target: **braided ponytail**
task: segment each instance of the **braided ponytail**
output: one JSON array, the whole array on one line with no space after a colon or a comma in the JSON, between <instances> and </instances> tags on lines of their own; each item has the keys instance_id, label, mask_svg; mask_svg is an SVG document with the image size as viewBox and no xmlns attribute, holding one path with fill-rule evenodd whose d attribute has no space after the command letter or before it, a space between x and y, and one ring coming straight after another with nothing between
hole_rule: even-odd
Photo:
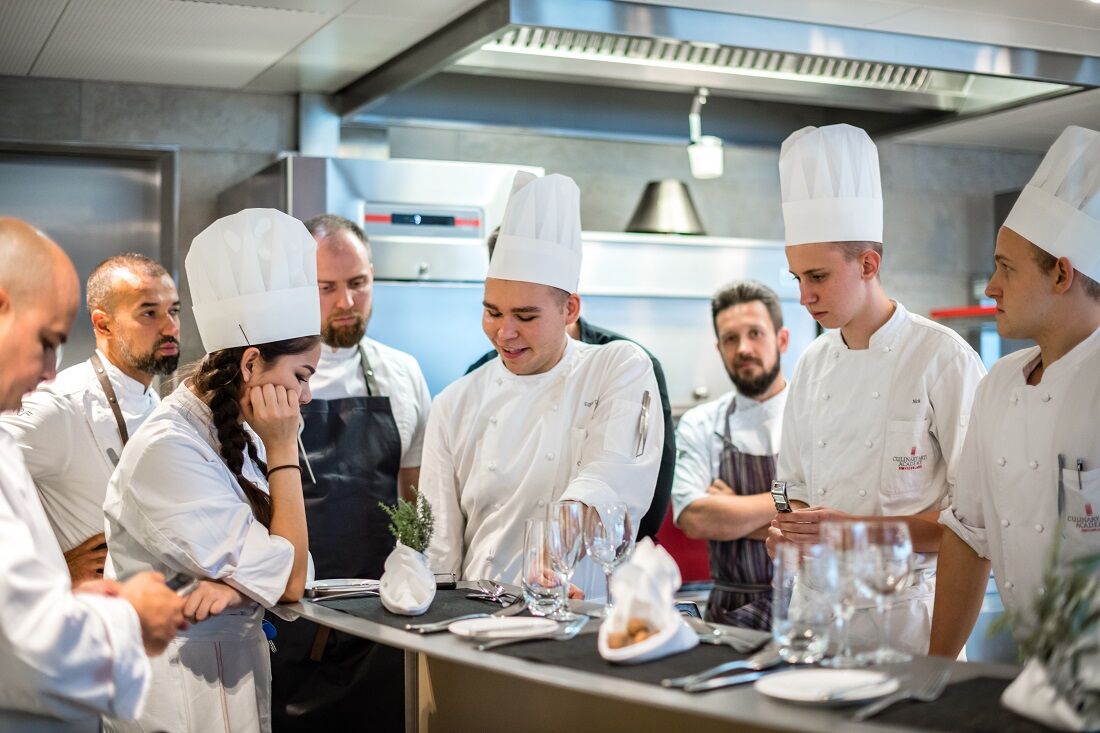
<instances>
[{"instance_id":1,"label":"braided ponytail","mask_svg":"<svg viewBox=\"0 0 1100 733\"><path fill-rule=\"evenodd\" d=\"M258 449L241 422L240 400L243 386L240 369L241 359L247 347L235 347L210 353L202 360L191 378L195 390L211 409L213 424L219 444L219 454L230 470L244 493L257 519L266 527L270 528L272 512L270 496L242 474L245 451L265 474L268 466L259 457ZM271 363L281 356L302 353L314 347L319 339L314 336L256 345L265 364Z\"/></svg>"}]
</instances>

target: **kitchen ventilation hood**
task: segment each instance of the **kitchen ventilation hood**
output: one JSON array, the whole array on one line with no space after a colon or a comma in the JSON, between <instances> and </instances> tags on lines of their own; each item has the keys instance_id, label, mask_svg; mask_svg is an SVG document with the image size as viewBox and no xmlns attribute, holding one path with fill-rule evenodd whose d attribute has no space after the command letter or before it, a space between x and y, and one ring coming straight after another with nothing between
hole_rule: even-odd
<instances>
[{"instance_id":1,"label":"kitchen ventilation hood","mask_svg":"<svg viewBox=\"0 0 1100 733\"><path fill-rule=\"evenodd\" d=\"M897 128L970 116L1100 86L1100 58L701 10L606 0L488 0L459 19L338 92L339 105L347 120L370 119L369 110L387 97L445 70L451 75L472 75L691 93L698 87L709 88L711 95L819 107L899 113Z\"/></svg>"}]
</instances>

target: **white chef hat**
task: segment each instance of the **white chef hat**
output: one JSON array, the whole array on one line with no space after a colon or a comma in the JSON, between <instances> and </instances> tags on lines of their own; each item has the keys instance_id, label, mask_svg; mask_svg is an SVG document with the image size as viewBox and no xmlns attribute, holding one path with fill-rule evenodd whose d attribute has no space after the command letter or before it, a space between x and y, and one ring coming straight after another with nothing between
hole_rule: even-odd
<instances>
[{"instance_id":1,"label":"white chef hat","mask_svg":"<svg viewBox=\"0 0 1100 733\"><path fill-rule=\"evenodd\" d=\"M204 347L208 353L228 348L266 343L320 334L320 305L316 271L316 243L302 222L280 211L272 209L246 209L213 222L193 240L185 264L195 317Z\"/></svg>"},{"instance_id":2,"label":"white chef hat","mask_svg":"<svg viewBox=\"0 0 1100 733\"><path fill-rule=\"evenodd\" d=\"M782 144L779 163L786 245L826 242L857 241L883 242L883 209L877 148L864 130L847 124L820 127L806 127L791 134Z\"/></svg>"},{"instance_id":3,"label":"white chef hat","mask_svg":"<svg viewBox=\"0 0 1100 733\"><path fill-rule=\"evenodd\" d=\"M488 277L544 284L572 293L577 291L581 264L581 236L579 190L572 178L557 174L536 178L530 173L520 171L515 178L489 268Z\"/></svg>"},{"instance_id":4,"label":"white chef hat","mask_svg":"<svg viewBox=\"0 0 1100 733\"><path fill-rule=\"evenodd\" d=\"M1069 126L1061 134L1048 151L1030 182L1024 189L1003 224L1053 256L1068 258L1075 269L1094 280L1100 280L1100 132L1076 126Z\"/></svg>"}]
</instances>

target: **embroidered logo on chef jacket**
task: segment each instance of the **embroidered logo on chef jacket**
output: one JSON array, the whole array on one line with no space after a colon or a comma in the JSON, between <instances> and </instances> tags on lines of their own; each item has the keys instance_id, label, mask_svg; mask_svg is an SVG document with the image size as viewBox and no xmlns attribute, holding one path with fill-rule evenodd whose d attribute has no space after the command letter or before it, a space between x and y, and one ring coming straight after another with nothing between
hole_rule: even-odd
<instances>
[{"instance_id":1,"label":"embroidered logo on chef jacket","mask_svg":"<svg viewBox=\"0 0 1100 733\"><path fill-rule=\"evenodd\" d=\"M1074 526L1078 532L1087 533L1100 532L1100 516L1094 516L1092 504L1084 504L1085 515L1075 515L1071 514L1066 516L1066 521Z\"/></svg>"},{"instance_id":2,"label":"embroidered logo on chef jacket","mask_svg":"<svg viewBox=\"0 0 1100 733\"><path fill-rule=\"evenodd\" d=\"M911 448L909 456L894 456L893 460L897 465L898 470L902 471L913 470L918 470L922 469L924 463L927 458L927 454L917 454L917 448L915 445Z\"/></svg>"}]
</instances>

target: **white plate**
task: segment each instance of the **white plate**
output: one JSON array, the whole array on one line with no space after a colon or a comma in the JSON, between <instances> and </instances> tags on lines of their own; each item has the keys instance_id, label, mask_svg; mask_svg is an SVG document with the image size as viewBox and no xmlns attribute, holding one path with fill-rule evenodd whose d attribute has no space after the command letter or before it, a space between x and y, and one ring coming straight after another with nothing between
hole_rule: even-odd
<instances>
[{"instance_id":1,"label":"white plate","mask_svg":"<svg viewBox=\"0 0 1100 733\"><path fill-rule=\"evenodd\" d=\"M376 588L380 585L380 581L372 579L346 578L340 579L328 579L316 580L306 584L306 589L319 590L328 590L336 588L345 588L350 589L361 588L365 589Z\"/></svg>"},{"instance_id":2,"label":"white plate","mask_svg":"<svg viewBox=\"0 0 1100 733\"><path fill-rule=\"evenodd\" d=\"M457 635L469 638L487 639L524 638L552 633L557 630L558 624L551 619L534 617L490 617L486 618L467 619L450 624L448 630Z\"/></svg>"},{"instance_id":3,"label":"white plate","mask_svg":"<svg viewBox=\"0 0 1100 733\"><path fill-rule=\"evenodd\" d=\"M894 692L899 688L898 680L884 673L866 670L799 669L771 674L754 682L755 689L766 696L790 702L819 705L845 705L875 699ZM828 699L833 695L840 695L833 699Z\"/></svg>"}]
</instances>

